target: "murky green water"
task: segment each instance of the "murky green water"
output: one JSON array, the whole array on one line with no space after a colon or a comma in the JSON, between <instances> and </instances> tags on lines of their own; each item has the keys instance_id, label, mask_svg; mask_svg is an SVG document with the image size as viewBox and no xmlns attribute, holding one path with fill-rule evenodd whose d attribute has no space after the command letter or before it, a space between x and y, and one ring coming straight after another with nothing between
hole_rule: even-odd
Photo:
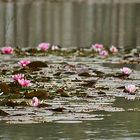
<instances>
[{"instance_id":1,"label":"murky green water","mask_svg":"<svg viewBox=\"0 0 140 140\"><path fill-rule=\"evenodd\" d=\"M70 140L68 139L76 140L87 139L85 140L92 139L126 139L139 140L140 138L140 128L139 119L140 113L136 112L126 112L124 113L111 113L111 117L106 117L104 120L100 121L86 121L82 123L76 124L78 123L72 124L68 123L68 124L61 123L61 124L57 123L41 124L36 124L18 125L14 124L16 125L1 124L0 133L0 139L5 140L32 140L30 139L39 140L54 140L52 139L61 140L65 140L63 139Z\"/></svg>"},{"instance_id":2,"label":"murky green water","mask_svg":"<svg viewBox=\"0 0 140 140\"><path fill-rule=\"evenodd\" d=\"M140 138L140 113L138 108L140 104L139 100L131 101L129 101L123 98L117 98L117 99L114 104L114 106L118 107L122 107L126 109L128 111L122 112L103 112L99 111L92 113L95 114L104 114L105 116L103 120L93 121L86 121L80 122L80 121L76 123L69 121L70 122L64 121L59 121L59 123L54 123L34 124L26 124L22 125L16 124L9 124L1 123L0 132L0 139L3 140L56 140L92 140L96 139L105 140L112 139L112 140L116 139L123 140L139 140Z\"/></svg>"}]
</instances>

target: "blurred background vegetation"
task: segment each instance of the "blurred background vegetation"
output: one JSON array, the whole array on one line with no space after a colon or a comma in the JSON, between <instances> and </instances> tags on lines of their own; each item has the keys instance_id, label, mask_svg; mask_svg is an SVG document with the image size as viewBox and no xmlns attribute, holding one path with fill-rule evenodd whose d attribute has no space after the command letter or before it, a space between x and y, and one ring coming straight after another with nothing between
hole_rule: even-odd
<instances>
[{"instance_id":1,"label":"blurred background vegetation","mask_svg":"<svg viewBox=\"0 0 140 140\"><path fill-rule=\"evenodd\" d=\"M54 44L58 44L63 47L89 47L93 43L102 43L107 46L114 45L121 48L127 47L130 48L140 47L140 0L0 0L0 47L7 45L25 47L33 47L37 46L41 42L49 42Z\"/></svg>"}]
</instances>

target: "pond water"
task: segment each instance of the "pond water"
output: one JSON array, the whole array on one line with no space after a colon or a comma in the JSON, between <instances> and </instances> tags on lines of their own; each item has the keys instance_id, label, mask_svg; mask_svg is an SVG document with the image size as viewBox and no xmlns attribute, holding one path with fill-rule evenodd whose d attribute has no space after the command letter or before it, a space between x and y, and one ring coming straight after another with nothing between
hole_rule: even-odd
<instances>
[{"instance_id":1,"label":"pond water","mask_svg":"<svg viewBox=\"0 0 140 140\"><path fill-rule=\"evenodd\" d=\"M137 54L132 55L126 54L128 56L125 60L122 54L111 55L105 58L100 56L91 50L71 50L63 49L56 51L50 50L47 52L42 52L35 49L30 49L21 50L17 47L13 55L8 55L0 54L0 61L1 66L0 75L1 73L0 82L0 128L0 139L5 140L84 140L92 140L96 139L103 140L113 139L132 140L140 140L140 94L139 89L133 94L124 91L124 86L127 84L134 84L139 88L140 86L140 81L139 74L140 76L139 55ZM26 78L32 82L32 86L24 88L20 86L12 80L12 76L17 73L21 73L25 74ZM132 73L127 77L121 74L119 69L125 66L132 68ZM40 99L40 105L34 108L31 104L31 99L35 96ZM31 61L26 67L20 67L18 63L21 60L25 59L25 58Z\"/></svg>"},{"instance_id":2,"label":"pond water","mask_svg":"<svg viewBox=\"0 0 140 140\"><path fill-rule=\"evenodd\" d=\"M139 140L140 138L140 112L131 110L140 106L140 102L138 101L129 101L121 98L117 98L116 102L114 104L119 107L122 107L129 108L129 111L121 112L94 112L94 114L104 114L106 115L103 120L88 121L78 122L65 121L61 121L57 123L53 123L31 124L10 124L0 123L1 127L0 128L0 139L3 140L32 140L30 139L39 140L95 140L93 139L106 140L110 139L115 140L115 139L124 140Z\"/></svg>"}]
</instances>

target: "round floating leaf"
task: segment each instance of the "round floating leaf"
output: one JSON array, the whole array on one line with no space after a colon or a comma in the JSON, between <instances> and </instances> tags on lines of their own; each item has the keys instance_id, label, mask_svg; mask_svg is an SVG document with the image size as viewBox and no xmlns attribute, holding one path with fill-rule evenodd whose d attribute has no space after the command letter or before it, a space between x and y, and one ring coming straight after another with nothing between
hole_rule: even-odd
<instances>
[{"instance_id":1,"label":"round floating leaf","mask_svg":"<svg viewBox=\"0 0 140 140\"><path fill-rule=\"evenodd\" d=\"M88 87L94 87L96 83L98 80L99 79L95 80L92 80L86 81L82 84L81 85L81 86Z\"/></svg>"},{"instance_id":2,"label":"round floating leaf","mask_svg":"<svg viewBox=\"0 0 140 140\"><path fill-rule=\"evenodd\" d=\"M7 83L3 82L0 83L0 88L1 92L5 93L6 94L10 93L10 87Z\"/></svg>"},{"instance_id":3,"label":"round floating leaf","mask_svg":"<svg viewBox=\"0 0 140 140\"><path fill-rule=\"evenodd\" d=\"M78 76L90 77L91 75L87 72L81 72L83 73L79 73Z\"/></svg>"},{"instance_id":4,"label":"round floating leaf","mask_svg":"<svg viewBox=\"0 0 140 140\"><path fill-rule=\"evenodd\" d=\"M44 67L48 67L48 66L45 62L39 61L35 61L33 62L32 62L26 66L30 67L28 68L36 68L39 67L37 68Z\"/></svg>"},{"instance_id":5,"label":"round floating leaf","mask_svg":"<svg viewBox=\"0 0 140 140\"><path fill-rule=\"evenodd\" d=\"M25 94L25 98L32 99L34 97L36 97L42 99L46 99L50 97L50 95L47 91L43 90L36 90L38 91L33 91L28 93L27 91Z\"/></svg>"}]
</instances>

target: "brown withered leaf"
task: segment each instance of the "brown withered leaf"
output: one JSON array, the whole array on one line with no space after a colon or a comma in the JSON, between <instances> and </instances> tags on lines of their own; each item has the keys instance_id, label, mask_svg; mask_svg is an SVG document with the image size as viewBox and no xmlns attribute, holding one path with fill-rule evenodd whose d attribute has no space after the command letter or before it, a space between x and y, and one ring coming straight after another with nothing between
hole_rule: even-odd
<instances>
[{"instance_id":1,"label":"brown withered leaf","mask_svg":"<svg viewBox=\"0 0 140 140\"><path fill-rule=\"evenodd\" d=\"M96 89L103 90L109 90L109 87L103 86L97 86Z\"/></svg>"},{"instance_id":2,"label":"brown withered leaf","mask_svg":"<svg viewBox=\"0 0 140 140\"><path fill-rule=\"evenodd\" d=\"M29 68L37 68L38 67L39 68L44 67L48 67L48 66L45 62L39 61L34 61L30 63L27 65Z\"/></svg>"},{"instance_id":3,"label":"brown withered leaf","mask_svg":"<svg viewBox=\"0 0 140 140\"><path fill-rule=\"evenodd\" d=\"M64 90L64 88L60 88L56 90L56 93L60 94L61 97L69 97L69 94L65 92L67 91Z\"/></svg>"},{"instance_id":4,"label":"brown withered leaf","mask_svg":"<svg viewBox=\"0 0 140 140\"><path fill-rule=\"evenodd\" d=\"M84 81L83 85L82 83L81 86L88 87L94 87L97 82L99 78L95 80Z\"/></svg>"},{"instance_id":5,"label":"brown withered leaf","mask_svg":"<svg viewBox=\"0 0 140 140\"><path fill-rule=\"evenodd\" d=\"M39 51L35 48L30 48L25 51L26 52L33 54L37 53Z\"/></svg>"},{"instance_id":6,"label":"brown withered leaf","mask_svg":"<svg viewBox=\"0 0 140 140\"><path fill-rule=\"evenodd\" d=\"M25 101L23 101L18 104L21 106L28 106L28 103Z\"/></svg>"},{"instance_id":7,"label":"brown withered leaf","mask_svg":"<svg viewBox=\"0 0 140 140\"><path fill-rule=\"evenodd\" d=\"M116 73L112 76L115 77L123 79L128 79L129 75L126 75L122 73Z\"/></svg>"},{"instance_id":8,"label":"brown withered leaf","mask_svg":"<svg viewBox=\"0 0 140 140\"><path fill-rule=\"evenodd\" d=\"M83 73L79 73L78 76L83 76L88 77L92 76L87 72L81 72Z\"/></svg>"},{"instance_id":9,"label":"brown withered leaf","mask_svg":"<svg viewBox=\"0 0 140 140\"><path fill-rule=\"evenodd\" d=\"M106 96L106 93L104 91L100 91L96 93L98 93L98 95L102 96Z\"/></svg>"},{"instance_id":10,"label":"brown withered leaf","mask_svg":"<svg viewBox=\"0 0 140 140\"><path fill-rule=\"evenodd\" d=\"M130 59L128 58L133 58L133 55L131 54L127 54L123 56L123 60Z\"/></svg>"},{"instance_id":11,"label":"brown withered leaf","mask_svg":"<svg viewBox=\"0 0 140 140\"><path fill-rule=\"evenodd\" d=\"M0 72L1 74L5 75L9 70L6 68L2 68Z\"/></svg>"},{"instance_id":12,"label":"brown withered leaf","mask_svg":"<svg viewBox=\"0 0 140 140\"><path fill-rule=\"evenodd\" d=\"M124 86L120 86L115 88L119 89L124 89L126 87Z\"/></svg>"},{"instance_id":13,"label":"brown withered leaf","mask_svg":"<svg viewBox=\"0 0 140 140\"><path fill-rule=\"evenodd\" d=\"M47 82L51 80L51 77L47 77L43 76L44 77L39 77L35 80L38 82Z\"/></svg>"},{"instance_id":14,"label":"brown withered leaf","mask_svg":"<svg viewBox=\"0 0 140 140\"><path fill-rule=\"evenodd\" d=\"M16 94L20 94L20 89L21 87L17 84L13 82L9 84L10 90L11 93Z\"/></svg>"},{"instance_id":15,"label":"brown withered leaf","mask_svg":"<svg viewBox=\"0 0 140 140\"><path fill-rule=\"evenodd\" d=\"M19 55L23 55L21 56L25 55L23 56L29 55L28 52L23 51L20 46L18 46L15 48L14 49L15 54Z\"/></svg>"},{"instance_id":16,"label":"brown withered leaf","mask_svg":"<svg viewBox=\"0 0 140 140\"><path fill-rule=\"evenodd\" d=\"M41 108L46 107L50 107L51 105L44 103L40 103L38 107Z\"/></svg>"},{"instance_id":17,"label":"brown withered leaf","mask_svg":"<svg viewBox=\"0 0 140 140\"><path fill-rule=\"evenodd\" d=\"M57 112L62 112L66 109L62 107L57 107L59 108L47 108L47 110L49 110Z\"/></svg>"},{"instance_id":18,"label":"brown withered leaf","mask_svg":"<svg viewBox=\"0 0 140 140\"><path fill-rule=\"evenodd\" d=\"M50 95L47 91L43 90L36 90L38 91L34 91L27 93L26 91L25 96L25 98L32 99L34 97L41 98L39 99L44 99L49 98Z\"/></svg>"},{"instance_id":19,"label":"brown withered leaf","mask_svg":"<svg viewBox=\"0 0 140 140\"><path fill-rule=\"evenodd\" d=\"M69 97L69 94L65 92L63 92L59 95L61 95L61 97Z\"/></svg>"},{"instance_id":20,"label":"brown withered leaf","mask_svg":"<svg viewBox=\"0 0 140 140\"><path fill-rule=\"evenodd\" d=\"M64 74L69 75L73 75L77 73L73 71L67 71L62 74Z\"/></svg>"},{"instance_id":21,"label":"brown withered leaf","mask_svg":"<svg viewBox=\"0 0 140 140\"><path fill-rule=\"evenodd\" d=\"M3 103L3 105L10 106L8 107L13 107L14 109L15 106L19 106L19 103L15 102L17 101L9 100L4 100Z\"/></svg>"},{"instance_id":22,"label":"brown withered leaf","mask_svg":"<svg viewBox=\"0 0 140 140\"><path fill-rule=\"evenodd\" d=\"M10 114L0 109L0 116L5 116L10 115Z\"/></svg>"},{"instance_id":23,"label":"brown withered leaf","mask_svg":"<svg viewBox=\"0 0 140 140\"><path fill-rule=\"evenodd\" d=\"M7 83L3 82L0 83L0 87L1 93L2 91L5 95L6 94L10 93L10 87Z\"/></svg>"},{"instance_id":24,"label":"brown withered leaf","mask_svg":"<svg viewBox=\"0 0 140 140\"><path fill-rule=\"evenodd\" d=\"M98 77L102 77L106 74L104 72L100 71L95 69L95 70L92 71L96 74L97 74Z\"/></svg>"},{"instance_id":25,"label":"brown withered leaf","mask_svg":"<svg viewBox=\"0 0 140 140\"><path fill-rule=\"evenodd\" d=\"M60 94L64 92L64 88L59 88L56 90L57 91L55 92Z\"/></svg>"},{"instance_id":26,"label":"brown withered leaf","mask_svg":"<svg viewBox=\"0 0 140 140\"><path fill-rule=\"evenodd\" d=\"M60 76L61 74L61 72L59 71L55 73L54 72L53 76Z\"/></svg>"},{"instance_id":27,"label":"brown withered leaf","mask_svg":"<svg viewBox=\"0 0 140 140\"><path fill-rule=\"evenodd\" d=\"M13 73L13 75L16 74L22 73L23 74L27 72L27 70L23 68L18 70L17 69L13 71L12 75Z\"/></svg>"}]
</instances>

